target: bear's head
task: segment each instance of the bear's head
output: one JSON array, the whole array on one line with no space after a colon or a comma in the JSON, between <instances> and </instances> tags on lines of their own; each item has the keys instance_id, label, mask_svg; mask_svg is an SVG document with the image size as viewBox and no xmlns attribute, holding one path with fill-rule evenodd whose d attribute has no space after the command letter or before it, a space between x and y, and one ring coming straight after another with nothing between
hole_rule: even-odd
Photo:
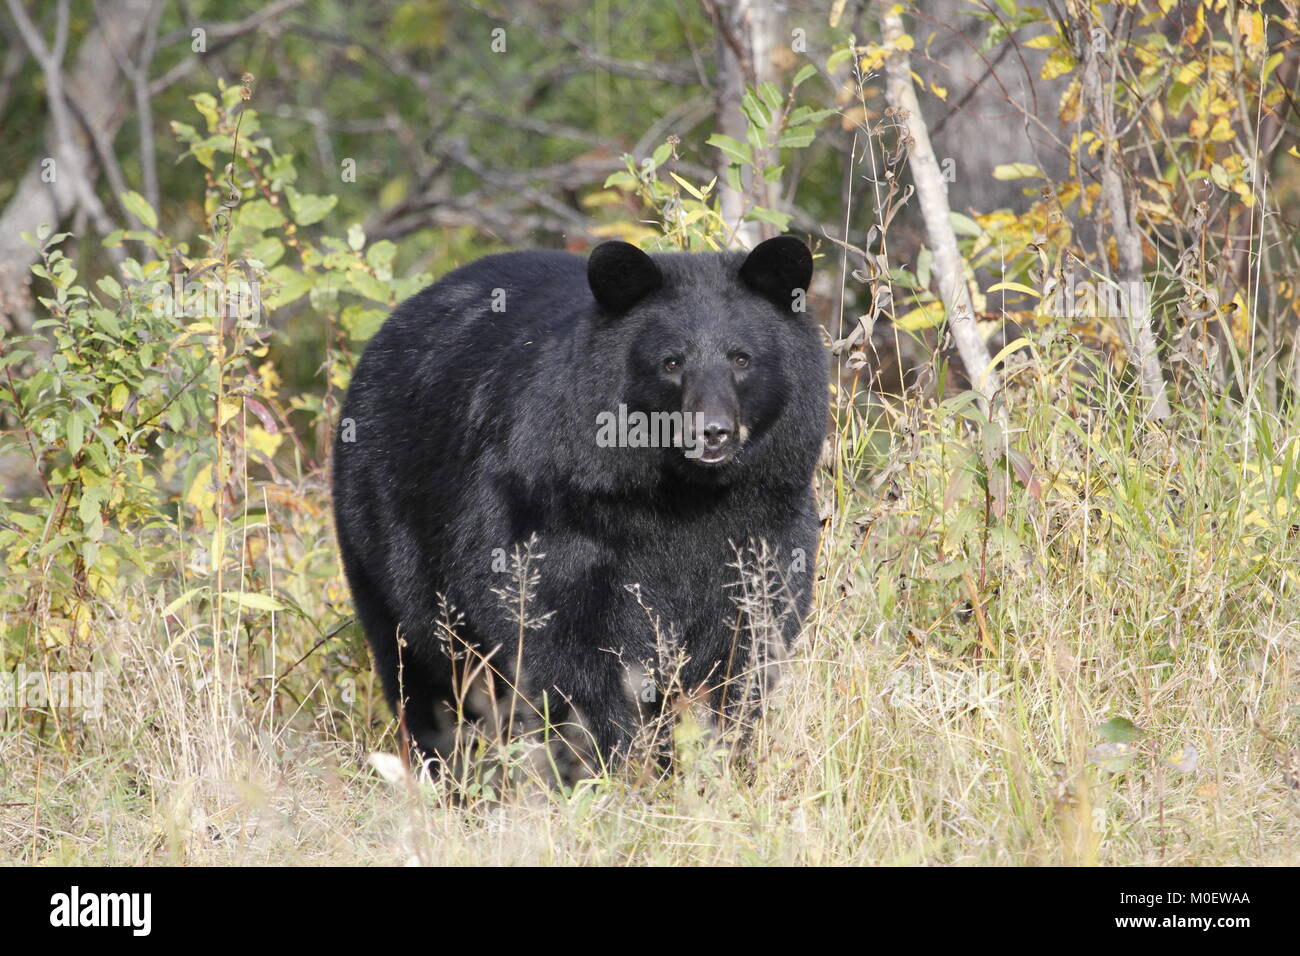
<instances>
[{"instance_id":1,"label":"bear's head","mask_svg":"<svg viewBox=\"0 0 1300 956\"><path fill-rule=\"evenodd\" d=\"M590 347L607 390L603 390L621 444L641 445L641 464L713 483L728 483L770 453L788 457L796 452L801 460L821 446L827 392L824 351L819 329L804 307L814 265L808 248L796 238L784 236L764 241L749 252L648 254L625 242L605 242L592 251L588 264L588 282L596 305Z\"/></svg>"}]
</instances>

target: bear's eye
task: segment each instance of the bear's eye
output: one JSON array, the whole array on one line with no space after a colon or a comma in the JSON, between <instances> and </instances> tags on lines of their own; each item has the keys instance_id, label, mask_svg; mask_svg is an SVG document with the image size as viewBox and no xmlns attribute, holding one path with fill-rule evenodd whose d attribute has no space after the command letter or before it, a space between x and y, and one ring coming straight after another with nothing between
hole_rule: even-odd
<instances>
[{"instance_id":1,"label":"bear's eye","mask_svg":"<svg viewBox=\"0 0 1300 956\"><path fill-rule=\"evenodd\" d=\"M682 361L679 357L672 356L663 360L662 367L665 372L674 373L681 369Z\"/></svg>"},{"instance_id":2,"label":"bear's eye","mask_svg":"<svg viewBox=\"0 0 1300 956\"><path fill-rule=\"evenodd\" d=\"M732 356L732 364L738 369L744 369L748 368L751 362L751 358L747 354L741 353L737 353Z\"/></svg>"}]
</instances>

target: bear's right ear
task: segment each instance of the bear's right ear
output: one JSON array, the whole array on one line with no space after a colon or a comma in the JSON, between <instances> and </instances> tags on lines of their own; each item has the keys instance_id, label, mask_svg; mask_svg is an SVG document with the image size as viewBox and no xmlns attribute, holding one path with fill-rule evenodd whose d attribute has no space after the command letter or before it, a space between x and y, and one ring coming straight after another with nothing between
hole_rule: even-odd
<instances>
[{"instance_id":1,"label":"bear's right ear","mask_svg":"<svg viewBox=\"0 0 1300 956\"><path fill-rule=\"evenodd\" d=\"M609 313L623 313L643 298L662 286L663 275L650 256L633 245L622 241L607 241L597 246L590 254L587 271L590 289L601 309Z\"/></svg>"}]
</instances>

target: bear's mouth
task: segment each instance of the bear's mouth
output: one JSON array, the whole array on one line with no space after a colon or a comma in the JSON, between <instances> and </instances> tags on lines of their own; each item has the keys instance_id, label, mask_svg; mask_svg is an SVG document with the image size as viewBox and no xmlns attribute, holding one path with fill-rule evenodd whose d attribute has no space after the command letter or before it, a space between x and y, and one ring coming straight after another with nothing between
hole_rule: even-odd
<instances>
[{"instance_id":1,"label":"bear's mouth","mask_svg":"<svg viewBox=\"0 0 1300 956\"><path fill-rule=\"evenodd\" d=\"M687 455L688 459L698 464L711 468L716 468L722 466L735 459L744 446L748 430L741 426L737 434L732 434L720 441L714 440L703 440L698 447L698 453L694 455Z\"/></svg>"},{"instance_id":2,"label":"bear's mouth","mask_svg":"<svg viewBox=\"0 0 1300 956\"><path fill-rule=\"evenodd\" d=\"M706 449L701 455L693 459L696 463L711 467L716 467L727 463L736 456L737 448L731 444L715 450Z\"/></svg>"},{"instance_id":3,"label":"bear's mouth","mask_svg":"<svg viewBox=\"0 0 1300 956\"><path fill-rule=\"evenodd\" d=\"M710 468L720 467L735 458L748 436L748 429L738 421L736 415L723 412L695 413L688 417L688 424L686 457L691 461Z\"/></svg>"}]
</instances>

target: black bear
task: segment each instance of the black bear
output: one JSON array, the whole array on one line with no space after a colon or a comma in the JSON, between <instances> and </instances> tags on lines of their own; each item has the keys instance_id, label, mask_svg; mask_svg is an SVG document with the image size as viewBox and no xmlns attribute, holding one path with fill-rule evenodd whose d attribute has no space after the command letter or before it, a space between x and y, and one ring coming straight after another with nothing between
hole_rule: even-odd
<instances>
[{"instance_id":1,"label":"black bear","mask_svg":"<svg viewBox=\"0 0 1300 956\"><path fill-rule=\"evenodd\" d=\"M598 767L628 749L649 719L666 714L664 689L673 683L719 713L752 712L761 691L753 677L795 639L809 604L819 525L811 484L828 422L828 370L822 332L802 305L814 264L804 243L780 236L745 252L647 254L625 242L604 242L586 259L556 251L490 255L454 271L399 306L363 351L345 401L334 451L334 514L344 569L386 693L419 752L446 759L459 726L498 708L508 691L512 721L517 708L543 716L547 727L578 727Z\"/></svg>"}]
</instances>

